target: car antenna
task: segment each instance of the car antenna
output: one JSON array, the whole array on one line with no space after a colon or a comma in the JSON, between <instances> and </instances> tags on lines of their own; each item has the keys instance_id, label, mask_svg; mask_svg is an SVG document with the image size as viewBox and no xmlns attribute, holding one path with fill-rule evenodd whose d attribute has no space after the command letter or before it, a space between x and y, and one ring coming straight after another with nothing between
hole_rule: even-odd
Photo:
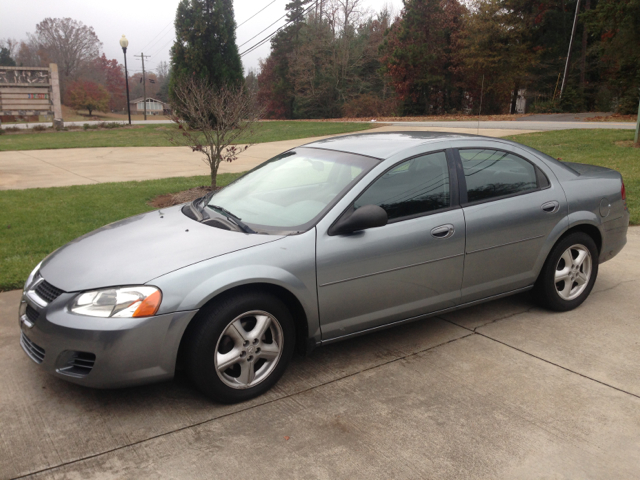
<instances>
[{"instance_id":1,"label":"car antenna","mask_svg":"<svg viewBox=\"0 0 640 480\"><path fill-rule=\"evenodd\" d=\"M481 89L481 93L479 111L478 118L477 131L478 136L479 134L480 118L482 103L483 92L484 78L484 73L482 77Z\"/></svg>"}]
</instances>

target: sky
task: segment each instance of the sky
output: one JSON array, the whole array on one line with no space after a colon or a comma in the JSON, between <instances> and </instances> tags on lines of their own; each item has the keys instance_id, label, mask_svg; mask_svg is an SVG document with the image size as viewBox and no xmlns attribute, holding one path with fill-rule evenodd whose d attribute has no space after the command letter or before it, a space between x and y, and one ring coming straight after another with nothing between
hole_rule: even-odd
<instances>
[{"instance_id":1,"label":"sky","mask_svg":"<svg viewBox=\"0 0 640 480\"><path fill-rule=\"evenodd\" d=\"M70 17L92 27L103 44L103 51L109 59L114 58L123 64L123 54L118 42L124 33L130 42L127 52L128 71L132 74L142 70L140 60L132 56L142 53L152 56L145 60L145 70L155 70L159 62L170 60L169 51L173 43L174 33L173 22L179 0L110 0L106 1L86 0L0 0L0 38L26 39L26 34L34 32L36 24L47 17L59 18ZM281 18L285 13L284 7L291 0L233 0L237 26L237 42L240 53L267 36L286 22ZM245 74L251 68L258 68L260 58L269 56L270 43L266 42L263 46L242 57ZM386 4L398 13L402 7L402 0L362 0L363 7L377 12ZM263 8L264 10L248 21L244 22Z\"/></svg>"}]
</instances>

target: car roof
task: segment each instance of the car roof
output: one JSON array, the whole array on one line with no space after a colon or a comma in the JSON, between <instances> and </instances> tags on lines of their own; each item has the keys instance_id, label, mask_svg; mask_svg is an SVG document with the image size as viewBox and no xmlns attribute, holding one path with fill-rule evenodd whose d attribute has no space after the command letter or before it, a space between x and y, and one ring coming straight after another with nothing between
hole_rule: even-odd
<instances>
[{"instance_id":1,"label":"car roof","mask_svg":"<svg viewBox=\"0 0 640 480\"><path fill-rule=\"evenodd\" d=\"M380 159L385 159L403 151L422 144L434 143L443 139L486 139L495 140L495 138L466 134L443 132L411 131L402 131L398 132L380 132L353 134L345 135L323 139L304 145L304 147L319 148L346 152L369 156Z\"/></svg>"}]
</instances>

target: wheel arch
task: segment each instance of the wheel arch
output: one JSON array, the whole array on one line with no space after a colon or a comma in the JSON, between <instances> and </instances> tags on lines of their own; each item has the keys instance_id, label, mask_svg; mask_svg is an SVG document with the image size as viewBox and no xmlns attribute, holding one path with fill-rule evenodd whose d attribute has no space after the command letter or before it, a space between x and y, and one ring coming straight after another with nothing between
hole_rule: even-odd
<instances>
[{"instance_id":1,"label":"wheel arch","mask_svg":"<svg viewBox=\"0 0 640 480\"><path fill-rule=\"evenodd\" d=\"M295 331L296 351L303 355L309 353L312 348L309 340L309 331L307 315L299 299L289 290L279 285L265 282L255 282L234 286L221 292L211 298L201 307L199 312L192 318L182 334L178 350L177 362L178 366L182 361L186 340L190 330L196 323L200 317L200 313L214 303L228 297L248 292L262 292L273 296L281 300L285 305L291 314L294 322Z\"/></svg>"},{"instance_id":2,"label":"wheel arch","mask_svg":"<svg viewBox=\"0 0 640 480\"><path fill-rule=\"evenodd\" d=\"M602 250L603 241L602 234L597 226L590 223L573 224L567 231L562 234L560 238L556 242L556 244L569 235L576 232L582 232L590 236L594 241L598 250L598 254L600 254Z\"/></svg>"}]
</instances>

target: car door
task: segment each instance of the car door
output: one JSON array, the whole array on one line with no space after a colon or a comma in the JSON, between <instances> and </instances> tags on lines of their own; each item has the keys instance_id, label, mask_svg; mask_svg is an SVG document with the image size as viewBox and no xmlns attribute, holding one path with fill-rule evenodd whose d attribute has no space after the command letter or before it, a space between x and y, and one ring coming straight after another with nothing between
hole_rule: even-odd
<instances>
[{"instance_id":1,"label":"car door","mask_svg":"<svg viewBox=\"0 0 640 480\"><path fill-rule=\"evenodd\" d=\"M345 215L362 206L372 204L380 206L386 210L389 220L387 225L345 235L331 235L326 227L317 233L317 275L320 318L323 340L335 338L456 305L459 297L464 257L465 227L463 214L458 201L455 165L450 151L449 160L444 150L407 159L391 167L368 186L348 208Z\"/></svg>"},{"instance_id":2,"label":"car door","mask_svg":"<svg viewBox=\"0 0 640 480\"><path fill-rule=\"evenodd\" d=\"M547 170L547 174L523 153L505 146L499 148L484 146L457 149L457 154L462 204L466 223L466 249L461 301L465 303L529 286L535 282L542 249L549 235L566 216L567 202L563 191L557 182L548 180L552 173Z\"/></svg>"}]
</instances>

